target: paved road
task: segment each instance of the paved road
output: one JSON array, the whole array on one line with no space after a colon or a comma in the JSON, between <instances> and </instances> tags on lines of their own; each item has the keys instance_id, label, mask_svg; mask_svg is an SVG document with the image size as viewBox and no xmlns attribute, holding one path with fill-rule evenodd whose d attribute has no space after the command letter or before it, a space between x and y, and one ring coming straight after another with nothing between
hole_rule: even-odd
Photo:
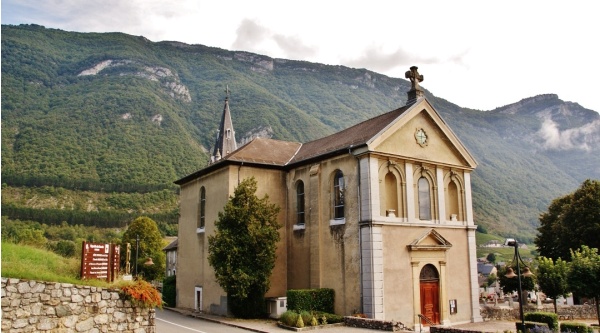
<instances>
[{"instance_id":1,"label":"paved road","mask_svg":"<svg viewBox=\"0 0 600 333\"><path fill-rule=\"evenodd\" d=\"M242 329L200 319L185 316L179 313L167 310L161 310L157 309L156 312L155 324L157 333L187 333L191 332L200 333L248 333L248 330Z\"/></svg>"}]
</instances>

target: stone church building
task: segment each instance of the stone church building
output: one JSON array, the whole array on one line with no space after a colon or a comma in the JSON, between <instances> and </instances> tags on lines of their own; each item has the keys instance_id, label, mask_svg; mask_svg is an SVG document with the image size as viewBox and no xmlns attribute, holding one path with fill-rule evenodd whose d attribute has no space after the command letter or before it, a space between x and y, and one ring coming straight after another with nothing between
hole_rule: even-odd
<instances>
[{"instance_id":1,"label":"stone church building","mask_svg":"<svg viewBox=\"0 0 600 333\"><path fill-rule=\"evenodd\" d=\"M477 162L425 97L419 83L423 78L414 66L405 75L413 82L406 105L355 125L332 135L306 143L257 138L237 149L228 98L225 102L219 133L210 165L175 182L180 186L180 210L177 273L177 306L221 314L226 314L226 294L217 283L208 259L208 236L215 233L214 222L241 180L253 176L258 184L257 197L269 194L270 202L282 207L278 217L281 226L276 263L267 297L283 297L288 289L333 288L335 292L335 312L340 315L363 313L370 318L399 321L418 330L420 313L434 322L446 325L481 321L478 298L476 250L471 191L471 174Z\"/></svg>"}]
</instances>

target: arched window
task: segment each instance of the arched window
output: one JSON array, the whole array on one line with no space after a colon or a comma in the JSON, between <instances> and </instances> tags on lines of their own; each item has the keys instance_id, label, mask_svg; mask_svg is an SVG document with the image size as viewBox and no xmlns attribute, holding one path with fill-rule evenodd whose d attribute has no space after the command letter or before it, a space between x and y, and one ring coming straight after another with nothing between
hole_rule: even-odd
<instances>
[{"instance_id":1,"label":"arched window","mask_svg":"<svg viewBox=\"0 0 600 333\"><path fill-rule=\"evenodd\" d=\"M344 182L343 173L339 170L337 170L334 177L333 188L333 205L334 219L344 219L344 196L345 186Z\"/></svg>"},{"instance_id":2,"label":"arched window","mask_svg":"<svg viewBox=\"0 0 600 333\"><path fill-rule=\"evenodd\" d=\"M422 281L426 281L439 280L439 274L436 268L436 267L431 264L426 264L422 269L420 273L419 279Z\"/></svg>"},{"instance_id":3,"label":"arched window","mask_svg":"<svg viewBox=\"0 0 600 333\"><path fill-rule=\"evenodd\" d=\"M418 181L418 193L419 215L419 220L431 220L431 205L430 190L430 186L429 182L425 177L421 177Z\"/></svg>"},{"instance_id":4,"label":"arched window","mask_svg":"<svg viewBox=\"0 0 600 333\"><path fill-rule=\"evenodd\" d=\"M305 223L305 204L304 185L302 181L298 181L296 188L297 210L297 221L296 223L300 225L304 225Z\"/></svg>"},{"instance_id":5,"label":"arched window","mask_svg":"<svg viewBox=\"0 0 600 333\"><path fill-rule=\"evenodd\" d=\"M205 187L201 187L200 192L199 213L198 224L198 228L204 228L205 226L205 216L206 200L206 196Z\"/></svg>"}]
</instances>

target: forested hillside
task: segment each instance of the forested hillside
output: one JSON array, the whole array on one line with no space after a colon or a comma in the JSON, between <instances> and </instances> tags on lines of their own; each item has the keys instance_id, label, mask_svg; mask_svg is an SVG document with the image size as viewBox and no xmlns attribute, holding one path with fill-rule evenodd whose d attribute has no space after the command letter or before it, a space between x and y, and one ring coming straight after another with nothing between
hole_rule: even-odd
<instances>
[{"instance_id":1,"label":"forested hillside","mask_svg":"<svg viewBox=\"0 0 600 333\"><path fill-rule=\"evenodd\" d=\"M230 105L238 142L255 135L267 135L277 139L304 142L319 138L405 104L409 83L404 79L392 78L367 70L272 58L260 55L168 41L154 43L142 37L116 33L74 33L32 25L2 26L2 148L3 215L7 204L13 209L41 209L12 197L7 188L52 186L71 190L105 193L152 193L166 189L174 191L173 181L206 165L221 114L226 85L231 89ZM555 95L537 96L487 112L462 108L427 91L426 95L480 163L472 178L476 222L491 232L502 235L518 235L527 241L534 235L539 212L546 209L552 198L571 192L586 178L600 178L600 116L574 103L563 102ZM135 208L100 204L52 208L84 212L101 211L137 212ZM164 213L176 213L176 202L161 208ZM429 77L437 75L421 65L420 70Z\"/></svg>"}]
</instances>

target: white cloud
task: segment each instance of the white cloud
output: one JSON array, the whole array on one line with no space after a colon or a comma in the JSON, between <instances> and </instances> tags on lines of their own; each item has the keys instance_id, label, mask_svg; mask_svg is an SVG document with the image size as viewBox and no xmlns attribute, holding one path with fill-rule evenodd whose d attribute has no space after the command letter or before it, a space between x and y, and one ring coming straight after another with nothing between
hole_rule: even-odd
<instances>
[{"instance_id":1,"label":"white cloud","mask_svg":"<svg viewBox=\"0 0 600 333\"><path fill-rule=\"evenodd\" d=\"M570 150L574 149L586 151L591 151L589 150L600 148L600 119L580 127L568 129L561 131L557 123L548 117L544 120L540 129L536 135L542 140L541 144L544 149L555 150Z\"/></svg>"}]
</instances>

